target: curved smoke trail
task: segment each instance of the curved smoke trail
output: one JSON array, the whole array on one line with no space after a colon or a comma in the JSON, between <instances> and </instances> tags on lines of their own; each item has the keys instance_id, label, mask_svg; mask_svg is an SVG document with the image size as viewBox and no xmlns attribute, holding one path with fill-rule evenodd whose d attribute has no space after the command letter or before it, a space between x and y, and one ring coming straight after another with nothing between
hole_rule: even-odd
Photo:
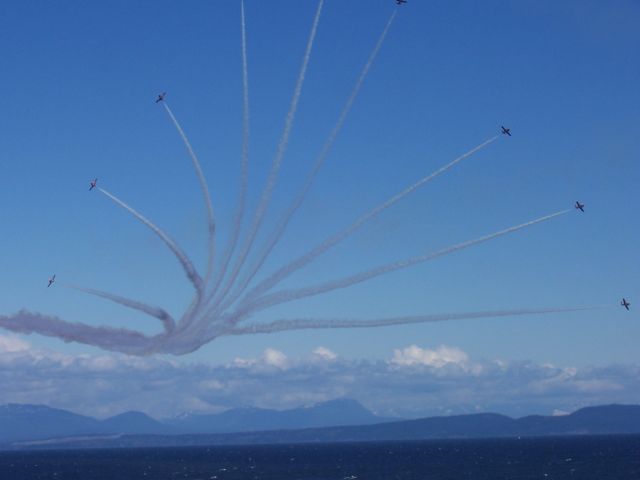
<instances>
[{"instance_id":1,"label":"curved smoke trail","mask_svg":"<svg viewBox=\"0 0 640 480\"><path fill-rule=\"evenodd\" d=\"M246 239L229 275L231 260L240 245L239 239L246 207L249 148L249 98L245 14L243 1L241 7L243 83L243 132L239 197L229 244L221 262L221 269L215 273L215 218L209 191L199 162L186 135L167 104L164 108L181 136L193 163L206 203L208 218L209 243L207 272L204 281L187 256L169 236L138 212L104 189L98 190L149 228L160 238L177 258L196 291L194 299L177 322L164 309L102 291L78 287L70 287L145 313L162 321L166 331L153 336L124 328L114 328L69 322L54 316L44 315L23 310L13 315L0 315L0 328L26 334L35 333L134 355L158 353L184 354L194 351L219 336L277 332L289 330L331 328L362 328L441 321L582 311L601 307L583 307L507 310L394 317L375 319L356 319L304 318L276 320L270 323L247 324L254 312L276 305L350 286L381 275L452 253L572 211L566 210L449 247L431 254L414 257L335 280L301 288L269 292L284 279L332 248L382 212L429 181L496 140L498 136L493 137L410 186L360 217L347 228L328 238L308 252L277 270L247 293L248 286L284 233L289 222L304 200L339 133L395 17L395 12L390 18L356 83L301 190L286 211L276 228L240 283L235 284L252 248L267 211L289 141L324 1L319 0L313 23L281 137L262 194ZM240 298L235 311L226 310ZM208 290L213 274L213 289Z\"/></svg>"},{"instance_id":2,"label":"curved smoke trail","mask_svg":"<svg viewBox=\"0 0 640 480\"><path fill-rule=\"evenodd\" d=\"M373 269L343 278L304 288L278 291L262 297L253 302L240 307L239 313L250 312L266 309L278 304L285 303L351 286L355 284L364 282L388 273L426 262L493 239L503 236L571 212L572 208L548 215L471 240L454 245L430 254L413 257L400 261L380 266Z\"/></svg>"},{"instance_id":3,"label":"curved smoke trail","mask_svg":"<svg viewBox=\"0 0 640 480\"><path fill-rule=\"evenodd\" d=\"M203 294L203 283L202 279L196 270L188 257L173 240L158 227L134 209L109 192L102 188L98 187L98 190L118 205L129 212L141 222L153 231L167 246L172 252L181 264L187 276L200 296Z\"/></svg>"},{"instance_id":4,"label":"curved smoke trail","mask_svg":"<svg viewBox=\"0 0 640 480\"><path fill-rule=\"evenodd\" d=\"M320 0L317 8L297 82L286 119L282 136L278 145L276 155L272 163L271 170L254 217L249 233L231 274L222 291L217 297L217 302L221 301L226 295L235 282L240 271L250 251L269 204L272 192L276 182L283 158L287 148L306 73L319 22L324 0Z\"/></svg>"},{"instance_id":5,"label":"curved smoke trail","mask_svg":"<svg viewBox=\"0 0 640 480\"><path fill-rule=\"evenodd\" d=\"M140 311L161 321L162 322L166 332L172 332L175 328L175 321L171 315L162 308L148 305L142 302L106 292L104 291L67 284L65 287L91 295L106 299L129 308Z\"/></svg>"},{"instance_id":6,"label":"curved smoke trail","mask_svg":"<svg viewBox=\"0 0 640 480\"><path fill-rule=\"evenodd\" d=\"M244 296L242 302L258 296L272 288L294 272L300 269L339 243L347 238L365 224L406 196L462 161L495 141L500 136L494 136L443 166L429 175L421 179L386 201L363 215L347 228L327 239L322 243L297 259L284 266L260 283Z\"/></svg>"},{"instance_id":7,"label":"curved smoke trail","mask_svg":"<svg viewBox=\"0 0 640 480\"><path fill-rule=\"evenodd\" d=\"M356 319L283 319L264 324L256 324L243 327L237 327L229 331L226 335L240 335L262 333L273 333L285 331L309 329L367 328L446 321L517 316L575 312L609 308L601 306L584 306L580 307L533 309L505 310L459 313L437 314L427 315L392 317L366 320Z\"/></svg>"},{"instance_id":8,"label":"curved smoke trail","mask_svg":"<svg viewBox=\"0 0 640 480\"><path fill-rule=\"evenodd\" d=\"M394 10L361 72L351 93L344 106L334 127L327 138L303 187L287 210L259 257L258 261L253 266L229 300L225 302L228 306L239 297L261 268L266 260L281 238L293 216L303 203L309 190L312 186L319 171L323 165L353 105L370 69L374 62L398 11Z\"/></svg>"},{"instance_id":9,"label":"curved smoke trail","mask_svg":"<svg viewBox=\"0 0 640 480\"><path fill-rule=\"evenodd\" d=\"M207 211L209 243L207 272L205 278L208 279L212 273L215 259L215 232L216 228L215 221L215 216L208 186L199 161L184 131L165 100L163 100L162 104L182 139L186 147L196 172L205 201Z\"/></svg>"},{"instance_id":10,"label":"curved smoke trail","mask_svg":"<svg viewBox=\"0 0 640 480\"><path fill-rule=\"evenodd\" d=\"M103 327L90 326L85 324L65 321L57 317L22 310L11 316L0 315L0 327L18 333L28 334L35 333L60 339L66 342L77 342L95 346L105 349L129 354L142 355L147 354L157 341L166 338L165 334L148 337L139 332L121 328Z\"/></svg>"}]
</instances>

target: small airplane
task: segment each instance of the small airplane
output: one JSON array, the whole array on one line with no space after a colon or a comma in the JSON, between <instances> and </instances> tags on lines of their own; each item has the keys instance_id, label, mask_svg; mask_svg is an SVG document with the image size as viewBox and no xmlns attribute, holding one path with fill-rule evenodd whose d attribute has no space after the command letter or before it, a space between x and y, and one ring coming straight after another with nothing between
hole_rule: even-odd
<instances>
[{"instance_id":1,"label":"small airplane","mask_svg":"<svg viewBox=\"0 0 640 480\"><path fill-rule=\"evenodd\" d=\"M48 281L47 289L48 288L55 282L56 275L54 274Z\"/></svg>"},{"instance_id":2,"label":"small airplane","mask_svg":"<svg viewBox=\"0 0 640 480\"><path fill-rule=\"evenodd\" d=\"M511 128L506 128L503 126L501 126L502 134L504 134L510 136L511 136L510 129Z\"/></svg>"},{"instance_id":3,"label":"small airplane","mask_svg":"<svg viewBox=\"0 0 640 480\"><path fill-rule=\"evenodd\" d=\"M575 206L575 208L580 210L580 211L584 212L584 209L585 205L580 203L579 201L576 201Z\"/></svg>"},{"instance_id":4,"label":"small airplane","mask_svg":"<svg viewBox=\"0 0 640 480\"><path fill-rule=\"evenodd\" d=\"M90 186L89 191L90 191L97 186L97 184L98 178L96 178L90 182Z\"/></svg>"},{"instance_id":5,"label":"small airplane","mask_svg":"<svg viewBox=\"0 0 640 480\"><path fill-rule=\"evenodd\" d=\"M623 298L620 304L622 306L628 311L631 309L629 308L631 304L624 298Z\"/></svg>"},{"instance_id":6,"label":"small airplane","mask_svg":"<svg viewBox=\"0 0 640 480\"><path fill-rule=\"evenodd\" d=\"M165 95L166 97L166 92L162 92L161 94L158 94L158 96L155 102L156 103L160 103L158 102L164 101Z\"/></svg>"},{"instance_id":7,"label":"small airplane","mask_svg":"<svg viewBox=\"0 0 640 480\"><path fill-rule=\"evenodd\" d=\"M401 5L407 3L407 0L395 0L397 5Z\"/></svg>"}]
</instances>

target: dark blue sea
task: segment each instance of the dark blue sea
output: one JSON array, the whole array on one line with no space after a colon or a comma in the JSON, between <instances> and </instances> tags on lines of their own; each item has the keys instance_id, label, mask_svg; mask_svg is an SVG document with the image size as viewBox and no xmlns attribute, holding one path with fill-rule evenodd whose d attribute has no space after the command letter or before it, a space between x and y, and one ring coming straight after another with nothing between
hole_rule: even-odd
<instances>
[{"instance_id":1,"label":"dark blue sea","mask_svg":"<svg viewBox=\"0 0 640 480\"><path fill-rule=\"evenodd\" d=\"M221 447L79 450L0 452L0 480L71 479L91 480L96 479L158 479L223 480L238 479L309 480L472 479L476 480L521 479L598 479L640 479L640 436L592 436L588 437L573 437L373 443L321 444Z\"/></svg>"}]
</instances>

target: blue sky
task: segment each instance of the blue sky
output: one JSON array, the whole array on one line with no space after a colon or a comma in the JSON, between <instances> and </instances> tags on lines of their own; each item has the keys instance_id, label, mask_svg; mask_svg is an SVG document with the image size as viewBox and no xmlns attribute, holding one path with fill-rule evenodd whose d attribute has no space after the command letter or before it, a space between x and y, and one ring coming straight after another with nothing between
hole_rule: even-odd
<instances>
[{"instance_id":1,"label":"blue sky","mask_svg":"<svg viewBox=\"0 0 640 480\"><path fill-rule=\"evenodd\" d=\"M306 331L219 339L178 361L223 364L237 357L258 358L267 347L301 357L321 345L348 359L387 360L393 350L417 344L426 349L450 344L477 358L579 366L639 363L637 314L615 306L622 296L639 299L636 251L640 233L636 216L640 127L639 5L632 1L521 1L415 1L402 7L311 194L264 270L269 271L349 224L363 212L498 132L500 124L510 125L513 132L401 202L316 263L290 279L287 286L302 286L455 244L571 206L578 198L588 206L585 215L576 213L458 253L342 291L283 306L260 315L262 321L281 316L337 316L366 318L427 313L608 304L612 309L539 317L504 318L357 330ZM92 177L167 230L201 266L205 261L205 214L198 185L184 147L162 108L152 102L162 90L200 157L211 189L223 243L231 223L238 183L242 117L239 2L191 2L185 6L169 2L112 2L108 4L13 2L6 5L0 23L3 103L0 174L1 257L0 314L7 315L24 308L90 324L135 327L150 334L159 328L153 320L64 288L43 288L54 271L60 281L98 288L159 304L177 315L187 306L192 292L177 263L156 237L101 195L86 190ZM390 1L326 1L290 142L265 226L272 226L298 189L335 121L362 67L395 5ZM255 208L282 128L317 2L283 1L246 3L251 114L250 205ZM96 348L30 335L30 345L65 354L100 354Z\"/></svg>"}]
</instances>

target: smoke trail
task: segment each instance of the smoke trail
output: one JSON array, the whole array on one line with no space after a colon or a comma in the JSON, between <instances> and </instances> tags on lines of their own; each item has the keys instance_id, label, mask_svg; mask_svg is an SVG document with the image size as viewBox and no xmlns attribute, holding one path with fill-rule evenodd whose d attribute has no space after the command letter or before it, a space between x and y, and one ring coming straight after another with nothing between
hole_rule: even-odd
<instances>
[{"instance_id":1,"label":"smoke trail","mask_svg":"<svg viewBox=\"0 0 640 480\"><path fill-rule=\"evenodd\" d=\"M149 353L156 343L162 339L166 338L164 334L153 337L149 337L135 331L119 328L89 326L84 324L68 322L57 317L21 310L17 314L9 316L0 315L0 327L18 333L30 334L35 333L60 339L66 342L77 342L95 346L105 349L135 355L143 355Z\"/></svg>"},{"instance_id":2,"label":"smoke trail","mask_svg":"<svg viewBox=\"0 0 640 480\"><path fill-rule=\"evenodd\" d=\"M91 295L103 298L132 309L140 311L160 320L164 324L165 331L170 332L175 329L175 321L171 315L162 308L151 306L139 301L102 291L73 285L65 284L64 287L79 291Z\"/></svg>"},{"instance_id":3,"label":"smoke trail","mask_svg":"<svg viewBox=\"0 0 640 480\"><path fill-rule=\"evenodd\" d=\"M241 162L240 186L237 206L230 239L222 260L220 268L216 274L213 284L209 299L215 294L227 271L229 263L237 244L244 214L246 201L248 171L249 149L250 125L248 69L245 19L244 0L241 0L241 31L243 86L243 132Z\"/></svg>"},{"instance_id":4,"label":"smoke trail","mask_svg":"<svg viewBox=\"0 0 640 480\"><path fill-rule=\"evenodd\" d=\"M517 231L571 212L572 208L547 215L531 221L471 240L454 245L430 254L418 256L378 267L361 273L309 287L298 289L284 290L265 296L239 309L239 314L247 310L251 312L268 308L277 304L284 303L327 292L348 287L388 273L432 260L458 251Z\"/></svg>"},{"instance_id":5,"label":"smoke trail","mask_svg":"<svg viewBox=\"0 0 640 480\"><path fill-rule=\"evenodd\" d=\"M187 276L200 296L203 294L203 284L202 279L195 269L191 261L187 256L173 240L164 233L161 229L151 222L138 212L128 205L104 189L99 187L98 190L118 205L126 210L149 228L163 241L176 257L181 264Z\"/></svg>"},{"instance_id":6,"label":"smoke trail","mask_svg":"<svg viewBox=\"0 0 640 480\"><path fill-rule=\"evenodd\" d=\"M382 204L366 213L356 220L353 224L337 234L329 238L305 254L281 268L259 284L244 297L243 301L253 298L269 290L294 272L300 269L339 243L347 238L365 224L375 218L381 213L409 194L454 166L490 144L499 138L499 136L494 136L443 166L434 172L418 181L405 189ZM230 305L225 302L225 306Z\"/></svg>"},{"instance_id":7,"label":"smoke trail","mask_svg":"<svg viewBox=\"0 0 640 480\"><path fill-rule=\"evenodd\" d=\"M180 135L187 149L190 156L199 181L200 185L205 201L207 211L209 240L208 261L207 272L205 278L208 280L213 271L215 256L215 232L216 228L214 212L210 195L209 189L198 159L185 133L165 100L162 103L166 111Z\"/></svg>"},{"instance_id":8,"label":"smoke trail","mask_svg":"<svg viewBox=\"0 0 640 480\"><path fill-rule=\"evenodd\" d=\"M461 313L438 314L414 316L394 317L367 320L353 319L284 319L265 324L256 324L243 327L237 327L229 331L228 335L240 335L262 333L274 333L284 331L308 329L368 328L423 323L471 319L548 314L585 311L606 308L601 306L586 306L580 307L536 309L504 310Z\"/></svg>"},{"instance_id":9,"label":"smoke trail","mask_svg":"<svg viewBox=\"0 0 640 480\"><path fill-rule=\"evenodd\" d=\"M272 191L275 186L280 168L288 143L303 85L307 68L311 53L319 22L324 0L320 0L317 9L303 59L302 65L294 91L289 110L286 118L285 125L282 136L278 145L276 155L273 161L267 182L263 191L250 231L230 277L218 298L218 302L226 295L231 287L234 283L250 251L269 204Z\"/></svg>"},{"instance_id":10,"label":"smoke trail","mask_svg":"<svg viewBox=\"0 0 640 480\"><path fill-rule=\"evenodd\" d=\"M325 142L321 151L316 160L311 172L308 176L302 189L292 203L278 225L251 271L242 282L230 299L225 303L229 305L238 298L260 269L282 236L293 216L303 203L308 192L312 186L319 171L323 165L337 137L340 132L367 75L377 56L379 51L396 16L398 10L394 10L359 76L353 89L343 108L333 129Z\"/></svg>"}]
</instances>

